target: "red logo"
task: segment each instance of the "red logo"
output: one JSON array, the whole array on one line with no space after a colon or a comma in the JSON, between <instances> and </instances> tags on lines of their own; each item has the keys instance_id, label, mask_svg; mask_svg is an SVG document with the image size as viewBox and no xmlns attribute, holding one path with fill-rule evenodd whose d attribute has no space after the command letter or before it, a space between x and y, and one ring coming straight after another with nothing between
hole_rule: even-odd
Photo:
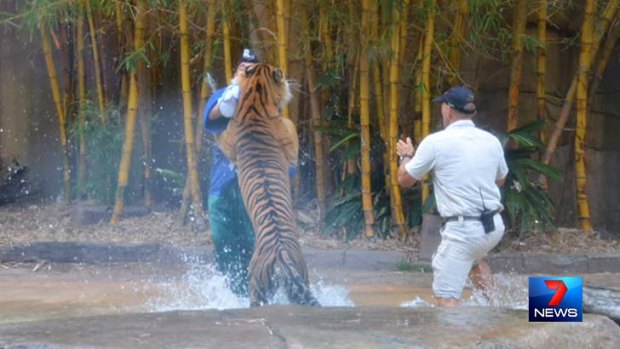
<instances>
[{"instance_id":1,"label":"red logo","mask_svg":"<svg viewBox=\"0 0 620 349\"><path fill-rule=\"evenodd\" d=\"M553 295L548 304L548 306L559 306L567 291L568 290L566 286L563 281L559 280L544 280L544 281L548 289L556 290L555 294Z\"/></svg>"}]
</instances>

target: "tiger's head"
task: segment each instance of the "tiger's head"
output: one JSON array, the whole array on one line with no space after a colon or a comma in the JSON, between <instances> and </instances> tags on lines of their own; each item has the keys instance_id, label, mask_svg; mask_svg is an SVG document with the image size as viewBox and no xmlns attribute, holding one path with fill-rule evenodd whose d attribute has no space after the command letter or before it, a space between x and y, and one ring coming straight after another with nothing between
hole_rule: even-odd
<instances>
[{"instance_id":1,"label":"tiger's head","mask_svg":"<svg viewBox=\"0 0 620 349\"><path fill-rule=\"evenodd\" d=\"M270 117L280 116L280 110L289 102L292 97L288 81L286 80L283 72L280 68L261 63L249 64L234 78L240 87L239 106L236 115L240 117L246 117L247 113L249 107L253 106L259 116Z\"/></svg>"}]
</instances>

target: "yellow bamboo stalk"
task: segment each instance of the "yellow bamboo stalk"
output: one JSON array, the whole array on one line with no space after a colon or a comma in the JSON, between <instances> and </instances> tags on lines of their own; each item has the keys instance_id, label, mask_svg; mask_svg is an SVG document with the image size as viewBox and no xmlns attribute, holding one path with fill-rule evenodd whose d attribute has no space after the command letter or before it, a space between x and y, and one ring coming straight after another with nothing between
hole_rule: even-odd
<instances>
[{"instance_id":1,"label":"yellow bamboo stalk","mask_svg":"<svg viewBox=\"0 0 620 349\"><path fill-rule=\"evenodd\" d=\"M369 0L362 0L362 8L361 31L360 39L361 47L359 55L360 95L361 157L362 200L362 204L364 216L365 232L367 238L372 238L376 235L373 226L375 222L371 183L370 141L370 121L369 100L370 92L368 55L369 53L368 41L369 29Z\"/></svg>"},{"instance_id":2,"label":"yellow bamboo stalk","mask_svg":"<svg viewBox=\"0 0 620 349\"><path fill-rule=\"evenodd\" d=\"M203 66L203 75L211 70L212 54L216 33L216 0L208 0L208 6L206 30L206 36ZM196 130L195 147L196 159L200 159L201 149L202 149L203 127L204 118L203 117L207 99L209 95L209 84L206 76L204 76L201 83L200 98L198 108L199 111L197 121ZM184 188L182 204L180 210L180 215L184 225L187 221L187 215L191 193L191 182L188 175Z\"/></svg>"},{"instance_id":3,"label":"yellow bamboo stalk","mask_svg":"<svg viewBox=\"0 0 620 349\"><path fill-rule=\"evenodd\" d=\"M53 100L56 108L57 117L59 124L59 135L63 157L63 173L64 191L63 196L65 205L69 205L71 201L71 189L70 168L68 154L68 149L66 131L66 117L59 86L56 69L53 60L47 27L42 16L39 20L39 27L42 40L42 47L47 68Z\"/></svg>"},{"instance_id":4,"label":"yellow bamboo stalk","mask_svg":"<svg viewBox=\"0 0 620 349\"><path fill-rule=\"evenodd\" d=\"M431 100L430 89L430 77L431 55L431 50L434 39L435 13L436 0L432 0L428 2L428 7L426 10L427 16L426 31L422 61L422 74L421 78L422 86L422 96L421 100L422 108L422 137L426 137L430 132L431 109L430 98ZM422 182L422 201L425 202L429 195L430 191L429 186L424 179Z\"/></svg>"},{"instance_id":5,"label":"yellow bamboo stalk","mask_svg":"<svg viewBox=\"0 0 620 349\"><path fill-rule=\"evenodd\" d=\"M105 96L104 81L103 76L101 70L101 63L99 53L98 42L96 33L97 33L91 9L89 0L84 0L89 27L89 31L91 40L93 59L93 62L95 70L95 79L97 90L97 97L99 109L103 121L105 122L104 115L106 104Z\"/></svg>"},{"instance_id":6,"label":"yellow bamboo stalk","mask_svg":"<svg viewBox=\"0 0 620 349\"><path fill-rule=\"evenodd\" d=\"M591 101L592 101L595 94L598 90L598 87L602 79L605 69L613 51L615 47L617 41L620 36L620 27L619 18L616 16L616 20L609 32L607 37L605 40L605 45L602 50L602 51L597 67L596 71L594 75L590 84L588 95L588 106L592 105Z\"/></svg>"},{"instance_id":7,"label":"yellow bamboo stalk","mask_svg":"<svg viewBox=\"0 0 620 349\"><path fill-rule=\"evenodd\" d=\"M388 139L385 113L384 112L384 100L381 75L380 68L380 64L377 59L372 61L373 84L375 97L375 102L377 109L377 114L379 130L381 137L384 142ZM374 3L370 5L370 32L369 36L371 45L377 45L379 27L378 12L378 4Z\"/></svg>"},{"instance_id":8,"label":"yellow bamboo stalk","mask_svg":"<svg viewBox=\"0 0 620 349\"><path fill-rule=\"evenodd\" d=\"M399 62L400 70L403 71L404 62L406 60L408 32L408 25L409 27L408 18L410 0L402 0L401 20L400 29L400 41L399 46L400 44Z\"/></svg>"},{"instance_id":9,"label":"yellow bamboo stalk","mask_svg":"<svg viewBox=\"0 0 620 349\"><path fill-rule=\"evenodd\" d=\"M458 0L457 7L457 11L455 17L452 31L450 35L449 44L450 48L449 55L449 61L451 66L451 70L449 78L450 85L456 85L459 80L459 74L461 58L461 52L460 45L463 39L463 35L465 26L465 20L468 15L468 0Z\"/></svg>"},{"instance_id":10,"label":"yellow bamboo stalk","mask_svg":"<svg viewBox=\"0 0 620 349\"><path fill-rule=\"evenodd\" d=\"M586 146L585 145L586 141L587 111L587 93L589 66L592 60L593 24L595 8L595 0L586 0L584 8L584 21L582 26L581 39L581 45L579 59L579 71L576 95L576 104L577 110L576 119L575 144L576 194L581 228L586 232L592 231L587 192Z\"/></svg>"},{"instance_id":11,"label":"yellow bamboo stalk","mask_svg":"<svg viewBox=\"0 0 620 349\"><path fill-rule=\"evenodd\" d=\"M118 182L116 192L114 209L110 224L117 224L123 211L124 201L124 193L128 183L129 172L131 161L134 139L134 133L138 113L139 95L137 72L138 71L134 70L130 72L130 82L124 140L119 170ZM137 8L135 24L134 40L134 50L140 53L144 48L144 39L146 8L146 0L137 0ZM138 64L145 64L141 59Z\"/></svg>"},{"instance_id":12,"label":"yellow bamboo stalk","mask_svg":"<svg viewBox=\"0 0 620 349\"><path fill-rule=\"evenodd\" d=\"M402 206L402 201L397 172L398 166L396 155L396 144L399 138L398 129L399 103L399 91L400 77L399 64L400 40L401 14L400 9L394 8L392 12L391 37L391 52L389 65L390 69L389 79L390 83L390 104L389 127L389 145L390 163L391 193L394 205L392 209L396 224L402 239L406 239L408 231L405 222Z\"/></svg>"},{"instance_id":13,"label":"yellow bamboo stalk","mask_svg":"<svg viewBox=\"0 0 620 349\"><path fill-rule=\"evenodd\" d=\"M225 70L226 80L229 84L232 80L233 76L233 72L231 50L230 24L228 5L228 1L224 1L222 5L223 7L223 19L222 17L223 25L223 44L224 56Z\"/></svg>"},{"instance_id":14,"label":"yellow bamboo stalk","mask_svg":"<svg viewBox=\"0 0 620 349\"><path fill-rule=\"evenodd\" d=\"M577 88L578 72L573 79L563 102L562 108L550 136L546 143L546 147L542 159L545 164L549 164L557 146L560 137L568 120ZM597 23L597 29L590 50L594 53L590 56L595 56L599 48L602 35L608 31L609 25L618 8L619 0L610 0ZM584 67L589 71L592 64L593 57L587 57L591 60L585 63Z\"/></svg>"},{"instance_id":15,"label":"yellow bamboo stalk","mask_svg":"<svg viewBox=\"0 0 620 349\"><path fill-rule=\"evenodd\" d=\"M316 189L317 201L319 212L319 222L322 222L326 214L326 193L325 188L324 165L323 146L322 133L315 128L321 125L320 101L315 82L316 77L312 53L310 45L307 45L304 58L306 78L309 96L311 118L311 122L315 130L313 134L315 154L316 182ZM310 26L306 14L304 14L304 20L308 38L310 37Z\"/></svg>"},{"instance_id":16,"label":"yellow bamboo stalk","mask_svg":"<svg viewBox=\"0 0 620 349\"><path fill-rule=\"evenodd\" d=\"M192 109L190 75L190 65L189 67L190 53L189 35L187 9L184 1L179 1L179 17L180 39L181 63L181 71L183 98L184 120L185 140L187 157L188 173L191 182L190 186L195 215L196 219L202 219L203 215L202 199L196 161L194 135L192 116L193 112Z\"/></svg>"},{"instance_id":17,"label":"yellow bamboo stalk","mask_svg":"<svg viewBox=\"0 0 620 349\"><path fill-rule=\"evenodd\" d=\"M546 49L547 37L546 33L547 13L547 0L540 0L538 10L538 39L541 45L537 50L537 65L536 69L537 79L537 120L545 120L546 109L545 88L546 60ZM545 139L543 132L541 130L541 139Z\"/></svg>"},{"instance_id":18,"label":"yellow bamboo stalk","mask_svg":"<svg viewBox=\"0 0 620 349\"><path fill-rule=\"evenodd\" d=\"M511 75L508 98L508 106L507 129L509 132L518 127L518 112L519 90L520 86L523 62L523 38L525 33L527 9L525 0L517 0L515 7L515 12L513 22L513 57Z\"/></svg>"},{"instance_id":19,"label":"yellow bamboo stalk","mask_svg":"<svg viewBox=\"0 0 620 349\"><path fill-rule=\"evenodd\" d=\"M414 112L416 116L416 120L418 120L417 118L422 115L422 98L423 92L422 85L422 69L417 69L415 73L415 77L414 104ZM419 37L417 54L416 58L416 62L423 62L424 47L425 39L426 35L420 35ZM420 117L419 122L414 122L414 129L413 131L415 142L418 143L422 140L422 121Z\"/></svg>"},{"instance_id":20,"label":"yellow bamboo stalk","mask_svg":"<svg viewBox=\"0 0 620 349\"><path fill-rule=\"evenodd\" d=\"M323 45L324 55L323 59L325 63L332 62L333 58L333 42L331 36L331 29L330 24L328 20L328 10L331 5L329 0L322 0L320 4L319 13L320 11L319 22L319 29L321 41Z\"/></svg>"},{"instance_id":21,"label":"yellow bamboo stalk","mask_svg":"<svg viewBox=\"0 0 620 349\"><path fill-rule=\"evenodd\" d=\"M355 128L355 121L353 117L358 105L356 95L357 97L357 89L359 78L359 70L360 66L359 62L360 58L360 51L355 50L352 76L350 77L348 97L348 106L347 110L348 122L348 127L352 129ZM347 177L344 175L351 175L357 173L357 162L355 158L347 159L347 170L343 172L343 177Z\"/></svg>"},{"instance_id":22,"label":"yellow bamboo stalk","mask_svg":"<svg viewBox=\"0 0 620 349\"><path fill-rule=\"evenodd\" d=\"M279 66L283 71L285 76L288 76L288 72L287 49L287 39L285 23L285 16L287 16L285 6L284 0L276 0L276 10L277 28L278 62ZM282 113L285 118L289 118L289 113L287 105L283 109Z\"/></svg>"},{"instance_id":23,"label":"yellow bamboo stalk","mask_svg":"<svg viewBox=\"0 0 620 349\"><path fill-rule=\"evenodd\" d=\"M119 0L117 0L115 4L115 20L117 31L117 38L119 46L119 47L122 46L123 30L123 1Z\"/></svg>"},{"instance_id":24,"label":"yellow bamboo stalk","mask_svg":"<svg viewBox=\"0 0 620 349\"><path fill-rule=\"evenodd\" d=\"M85 115L84 111L86 104L85 64L83 55L84 51L84 22L83 9L78 7L77 30L77 38L76 42L77 48L78 84L79 105L78 120L79 130L78 134L79 140L78 180L78 197L81 198L84 194L84 186L86 177L87 163L87 147L85 135Z\"/></svg>"}]
</instances>

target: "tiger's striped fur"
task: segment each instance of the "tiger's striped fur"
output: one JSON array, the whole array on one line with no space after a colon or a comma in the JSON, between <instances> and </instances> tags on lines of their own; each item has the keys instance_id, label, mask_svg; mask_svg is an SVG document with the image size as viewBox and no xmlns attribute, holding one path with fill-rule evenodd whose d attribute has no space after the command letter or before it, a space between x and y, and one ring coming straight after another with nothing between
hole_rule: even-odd
<instances>
[{"instance_id":1,"label":"tiger's striped fur","mask_svg":"<svg viewBox=\"0 0 620 349\"><path fill-rule=\"evenodd\" d=\"M309 287L307 266L298 242L290 192L289 166L297 164L298 140L294 124L281 116L280 110L289 101L291 96L288 84L281 70L265 64L257 64L247 68L242 76L237 76L241 91L238 105L233 118L217 140L221 149L236 165L239 182L244 202L256 234L256 243L249 269L249 290L250 304L252 307L265 305L279 287L283 287L292 303L319 306L318 300L312 296Z\"/></svg>"}]
</instances>

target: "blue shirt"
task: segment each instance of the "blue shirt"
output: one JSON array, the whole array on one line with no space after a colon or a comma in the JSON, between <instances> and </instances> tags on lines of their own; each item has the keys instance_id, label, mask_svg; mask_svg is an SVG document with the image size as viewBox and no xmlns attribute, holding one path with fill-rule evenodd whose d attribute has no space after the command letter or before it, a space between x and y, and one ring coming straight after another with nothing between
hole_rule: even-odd
<instances>
[{"instance_id":1,"label":"blue shirt","mask_svg":"<svg viewBox=\"0 0 620 349\"><path fill-rule=\"evenodd\" d=\"M237 180L237 176L234 165L222 152L215 142L213 143L212 150L209 196L220 196L226 187L232 182ZM211 120L209 117L210 113L217 104L218 100L224 92L225 88L221 88L213 93L207 102L204 112L204 130L212 135L216 135L224 131L231 119L225 117L221 117ZM296 173L297 167L292 165L289 169L289 174L292 178Z\"/></svg>"},{"instance_id":2,"label":"blue shirt","mask_svg":"<svg viewBox=\"0 0 620 349\"><path fill-rule=\"evenodd\" d=\"M212 148L209 196L220 196L225 188L237 177L233 163L226 157L214 142ZM222 117L212 120L208 117L212 110L217 104L218 100L224 92L225 88L214 91L207 103L204 113L204 127L205 131L213 135L221 133L226 127L230 119Z\"/></svg>"}]
</instances>

